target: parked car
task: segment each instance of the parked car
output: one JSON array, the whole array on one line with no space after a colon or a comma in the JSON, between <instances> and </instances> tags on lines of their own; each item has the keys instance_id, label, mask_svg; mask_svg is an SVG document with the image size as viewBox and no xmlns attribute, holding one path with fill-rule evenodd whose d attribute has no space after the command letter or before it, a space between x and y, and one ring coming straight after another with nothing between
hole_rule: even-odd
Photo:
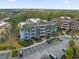
<instances>
[{"instance_id":1,"label":"parked car","mask_svg":"<svg viewBox=\"0 0 79 59\"><path fill-rule=\"evenodd\" d=\"M57 38L60 40L58 41L63 41L63 38L59 38L61 37Z\"/></svg>"},{"instance_id":2,"label":"parked car","mask_svg":"<svg viewBox=\"0 0 79 59\"><path fill-rule=\"evenodd\" d=\"M65 48L63 48L62 51L64 52L68 49Z\"/></svg>"},{"instance_id":3,"label":"parked car","mask_svg":"<svg viewBox=\"0 0 79 59\"><path fill-rule=\"evenodd\" d=\"M59 41L64 41L61 39L59 39Z\"/></svg>"},{"instance_id":4,"label":"parked car","mask_svg":"<svg viewBox=\"0 0 79 59\"><path fill-rule=\"evenodd\" d=\"M52 40L47 40L47 43L50 44L52 43Z\"/></svg>"},{"instance_id":5,"label":"parked car","mask_svg":"<svg viewBox=\"0 0 79 59\"><path fill-rule=\"evenodd\" d=\"M23 51L21 50L19 50L19 57L23 57Z\"/></svg>"},{"instance_id":6,"label":"parked car","mask_svg":"<svg viewBox=\"0 0 79 59\"><path fill-rule=\"evenodd\" d=\"M51 53L50 55L49 53L49 58L53 59L57 59L57 57L55 55Z\"/></svg>"},{"instance_id":7,"label":"parked car","mask_svg":"<svg viewBox=\"0 0 79 59\"><path fill-rule=\"evenodd\" d=\"M76 40L78 40L79 38L79 36L76 36Z\"/></svg>"}]
</instances>

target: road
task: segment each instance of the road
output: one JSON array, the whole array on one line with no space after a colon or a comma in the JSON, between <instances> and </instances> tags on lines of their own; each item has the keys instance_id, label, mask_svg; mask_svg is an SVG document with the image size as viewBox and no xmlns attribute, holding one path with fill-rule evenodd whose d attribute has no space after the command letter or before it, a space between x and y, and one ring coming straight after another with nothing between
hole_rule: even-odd
<instances>
[{"instance_id":1,"label":"road","mask_svg":"<svg viewBox=\"0 0 79 59\"><path fill-rule=\"evenodd\" d=\"M26 51L27 50L22 51L24 52L23 56L24 54L23 58L20 58L18 57L14 59L42 59L42 58L45 54L47 56L51 53L52 53L57 56L58 59L60 59L60 57L65 53L61 50L64 48L67 48L68 46L69 39L63 38L63 41L61 41L53 42L51 45L46 42L43 43L39 45L32 48L30 48Z\"/></svg>"}]
</instances>

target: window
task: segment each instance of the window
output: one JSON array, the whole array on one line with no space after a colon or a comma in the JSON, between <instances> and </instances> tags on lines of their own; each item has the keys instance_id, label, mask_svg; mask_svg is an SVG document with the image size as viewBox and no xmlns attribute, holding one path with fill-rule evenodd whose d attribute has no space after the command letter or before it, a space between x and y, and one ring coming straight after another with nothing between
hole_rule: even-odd
<instances>
[{"instance_id":1,"label":"window","mask_svg":"<svg viewBox=\"0 0 79 59\"><path fill-rule=\"evenodd\" d=\"M27 37L28 36L24 37L27 38Z\"/></svg>"},{"instance_id":2,"label":"window","mask_svg":"<svg viewBox=\"0 0 79 59\"><path fill-rule=\"evenodd\" d=\"M35 39L35 37L30 37L33 39Z\"/></svg>"},{"instance_id":3,"label":"window","mask_svg":"<svg viewBox=\"0 0 79 59\"><path fill-rule=\"evenodd\" d=\"M23 31L23 29L20 30Z\"/></svg>"},{"instance_id":4,"label":"window","mask_svg":"<svg viewBox=\"0 0 79 59\"><path fill-rule=\"evenodd\" d=\"M30 34L33 35L35 35L35 33Z\"/></svg>"},{"instance_id":5,"label":"window","mask_svg":"<svg viewBox=\"0 0 79 59\"><path fill-rule=\"evenodd\" d=\"M24 34L27 35L27 33Z\"/></svg>"},{"instance_id":6,"label":"window","mask_svg":"<svg viewBox=\"0 0 79 59\"><path fill-rule=\"evenodd\" d=\"M33 25L31 28L35 28Z\"/></svg>"},{"instance_id":7,"label":"window","mask_svg":"<svg viewBox=\"0 0 79 59\"><path fill-rule=\"evenodd\" d=\"M40 33L43 34L45 33Z\"/></svg>"},{"instance_id":8,"label":"window","mask_svg":"<svg viewBox=\"0 0 79 59\"><path fill-rule=\"evenodd\" d=\"M45 31L45 29L40 29L40 31Z\"/></svg>"},{"instance_id":9,"label":"window","mask_svg":"<svg viewBox=\"0 0 79 59\"><path fill-rule=\"evenodd\" d=\"M41 26L42 29L44 26Z\"/></svg>"},{"instance_id":10,"label":"window","mask_svg":"<svg viewBox=\"0 0 79 59\"><path fill-rule=\"evenodd\" d=\"M31 32L35 32L35 30L31 30Z\"/></svg>"}]
</instances>

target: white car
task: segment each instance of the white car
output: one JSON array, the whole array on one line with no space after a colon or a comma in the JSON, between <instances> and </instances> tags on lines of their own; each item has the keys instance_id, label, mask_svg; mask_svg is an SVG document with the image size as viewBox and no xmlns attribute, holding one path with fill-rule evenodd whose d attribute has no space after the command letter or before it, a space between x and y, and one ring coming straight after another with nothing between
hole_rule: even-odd
<instances>
[{"instance_id":1,"label":"white car","mask_svg":"<svg viewBox=\"0 0 79 59\"><path fill-rule=\"evenodd\" d=\"M65 37L71 39L71 36L69 35L65 35Z\"/></svg>"},{"instance_id":2,"label":"white car","mask_svg":"<svg viewBox=\"0 0 79 59\"><path fill-rule=\"evenodd\" d=\"M49 57L52 59L57 59L57 58L54 54L50 53L52 54L49 54Z\"/></svg>"},{"instance_id":3,"label":"white car","mask_svg":"<svg viewBox=\"0 0 79 59\"><path fill-rule=\"evenodd\" d=\"M23 51L21 50L19 50L19 57L23 57Z\"/></svg>"}]
</instances>

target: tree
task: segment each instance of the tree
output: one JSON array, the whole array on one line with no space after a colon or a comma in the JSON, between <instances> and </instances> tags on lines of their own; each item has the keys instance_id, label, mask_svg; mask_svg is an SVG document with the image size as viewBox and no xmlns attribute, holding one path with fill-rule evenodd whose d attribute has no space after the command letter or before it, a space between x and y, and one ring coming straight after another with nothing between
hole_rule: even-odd
<instances>
[{"instance_id":1,"label":"tree","mask_svg":"<svg viewBox=\"0 0 79 59\"><path fill-rule=\"evenodd\" d=\"M72 48L71 47L67 49L66 52L66 56L67 54L66 59L72 59L73 55L74 52Z\"/></svg>"},{"instance_id":2,"label":"tree","mask_svg":"<svg viewBox=\"0 0 79 59\"><path fill-rule=\"evenodd\" d=\"M69 42L69 46L73 48L76 46L75 41L74 40L70 40Z\"/></svg>"}]
</instances>

